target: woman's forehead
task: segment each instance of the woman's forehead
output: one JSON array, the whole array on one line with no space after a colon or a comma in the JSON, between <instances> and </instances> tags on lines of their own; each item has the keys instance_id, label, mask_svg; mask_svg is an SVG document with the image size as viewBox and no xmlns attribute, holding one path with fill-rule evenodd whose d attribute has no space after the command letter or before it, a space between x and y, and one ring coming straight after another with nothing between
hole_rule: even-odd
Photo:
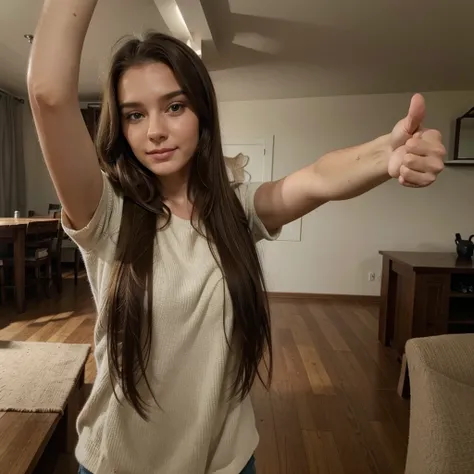
<instances>
[{"instance_id":1,"label":"woman's forehead","mask_svg":"<svg viewBox=\"0 0 474 474\"><path fill-rule=\"evenodd\" d=\"M163 98L181 89L171 69L166 65L162 63L146 63L137 65L131 67L125 71L120 80L118 86L118 93L120 102L143 102L150 99L155 100Z\"/></svg>"}]
</instances>

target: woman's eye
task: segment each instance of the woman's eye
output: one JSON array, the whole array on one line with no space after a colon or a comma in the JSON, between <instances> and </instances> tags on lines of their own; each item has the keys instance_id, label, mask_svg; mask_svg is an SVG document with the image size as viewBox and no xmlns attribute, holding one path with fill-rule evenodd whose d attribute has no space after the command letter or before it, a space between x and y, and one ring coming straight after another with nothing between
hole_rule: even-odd
<instances>
[{"instance_id":1,"label":"woman's eye","mask_svg":"<svg viewBox=\"0 0 474 474\"><path fill-rule=\"evenodd\" d=\"M169 108L169 111L173 113L177 113L181 112L184 106L183 104L179 103L173 103L175 104L171 104Z\"/></svg>"},{"instance_id":2,"label":"woman's eye","mask_svg":"<svg viewBox=\"0 0 474 474\"><path fill-rule=\"evenodd\" d=\"M132 113L126 116L127 120L137 121L138 120L142 117L142 114L140 113Z\"/></svg>"}]
</instances>

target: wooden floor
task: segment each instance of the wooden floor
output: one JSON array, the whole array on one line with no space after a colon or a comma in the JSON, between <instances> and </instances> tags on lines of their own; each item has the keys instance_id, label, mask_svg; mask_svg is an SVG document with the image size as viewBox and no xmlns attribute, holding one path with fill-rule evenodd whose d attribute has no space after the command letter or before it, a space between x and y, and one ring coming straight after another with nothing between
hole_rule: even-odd
<instances>
[{"instance_id":1,"label":"wooden floor","mask_svg":"<svg viewBox=\"0 0 474 474\"><path fill-rule=\"evenodd\" d=\"M256 455L259 474L403 474L408 432L409 403L397 397L396 388L400 367L392 354L377 343L377 308L375 304L334 300L275 299L271 300L273 324L275 368L273 384L269 393L257 382L252 393L261 440ZM88 285L83 279L77 287L67 280L62 297L39 301L29 300L27 313L18 316L14 311L0 307L0 340L45 341L80 343L92 343L95 316ZM60 458L55 474L66 474L75 472L76 467L73 459ZM92 355L86 366L86 383L92 384L96 373Z\"/></svg>"}]
</instances>

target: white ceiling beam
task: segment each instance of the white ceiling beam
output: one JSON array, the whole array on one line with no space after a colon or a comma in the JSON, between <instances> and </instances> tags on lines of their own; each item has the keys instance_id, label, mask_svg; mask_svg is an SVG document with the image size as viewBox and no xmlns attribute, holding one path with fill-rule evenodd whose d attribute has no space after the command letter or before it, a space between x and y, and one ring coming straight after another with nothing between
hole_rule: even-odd
<instances>
[{"instance_id":1,"label":"white ceiling beam","mask_svg":"<svg viewBox=\"0 0 474 474\"><path fill-rule=\"evenodd\" d=\"M191 38L191 34L178 5L175 0L153 0L167 26L173 36L185 42Z\"/></svg>"},{"instance_id":2,"label":"white ceiling beam","mask_svg":"<svg viewBox=\"0 0 474 474\"><path fill-rule=\"evenodd\" d=\"M175 0L179 8L191 34L198 36L203 41L211 41L214 39L203 9L199 0Z\"/></svg>"},{"instance_id":3,"label":"white ceiling beam","mask_svg":"<svg viewBox=\"0 0 474 474\"><path fill-rule=\"evenodd\" d=\"M172 35L181 40L188 43L194 49L201 49L201 43L204 41L209 42L213 42L213 37L204 12L201 5L200 0L153 0Z\"/></svg>"}]
</instances>

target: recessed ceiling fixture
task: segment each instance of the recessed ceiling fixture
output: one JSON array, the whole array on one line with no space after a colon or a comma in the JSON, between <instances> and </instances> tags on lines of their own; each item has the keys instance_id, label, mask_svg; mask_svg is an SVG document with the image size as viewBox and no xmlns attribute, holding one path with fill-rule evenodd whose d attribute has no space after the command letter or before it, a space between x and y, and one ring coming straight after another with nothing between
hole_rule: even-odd
<instances>
[{"instance_id":1,"label":"recessed ceiling fixture","mask_svg":"<svg viewBox=\"0 0 474 474\"><path fill-rule=\"evenodd\" d=\"M25 33L24 38L26 38L30 44L32 44L34 36L30 34L26 34Z\"/></svg>"}]
</instances>

